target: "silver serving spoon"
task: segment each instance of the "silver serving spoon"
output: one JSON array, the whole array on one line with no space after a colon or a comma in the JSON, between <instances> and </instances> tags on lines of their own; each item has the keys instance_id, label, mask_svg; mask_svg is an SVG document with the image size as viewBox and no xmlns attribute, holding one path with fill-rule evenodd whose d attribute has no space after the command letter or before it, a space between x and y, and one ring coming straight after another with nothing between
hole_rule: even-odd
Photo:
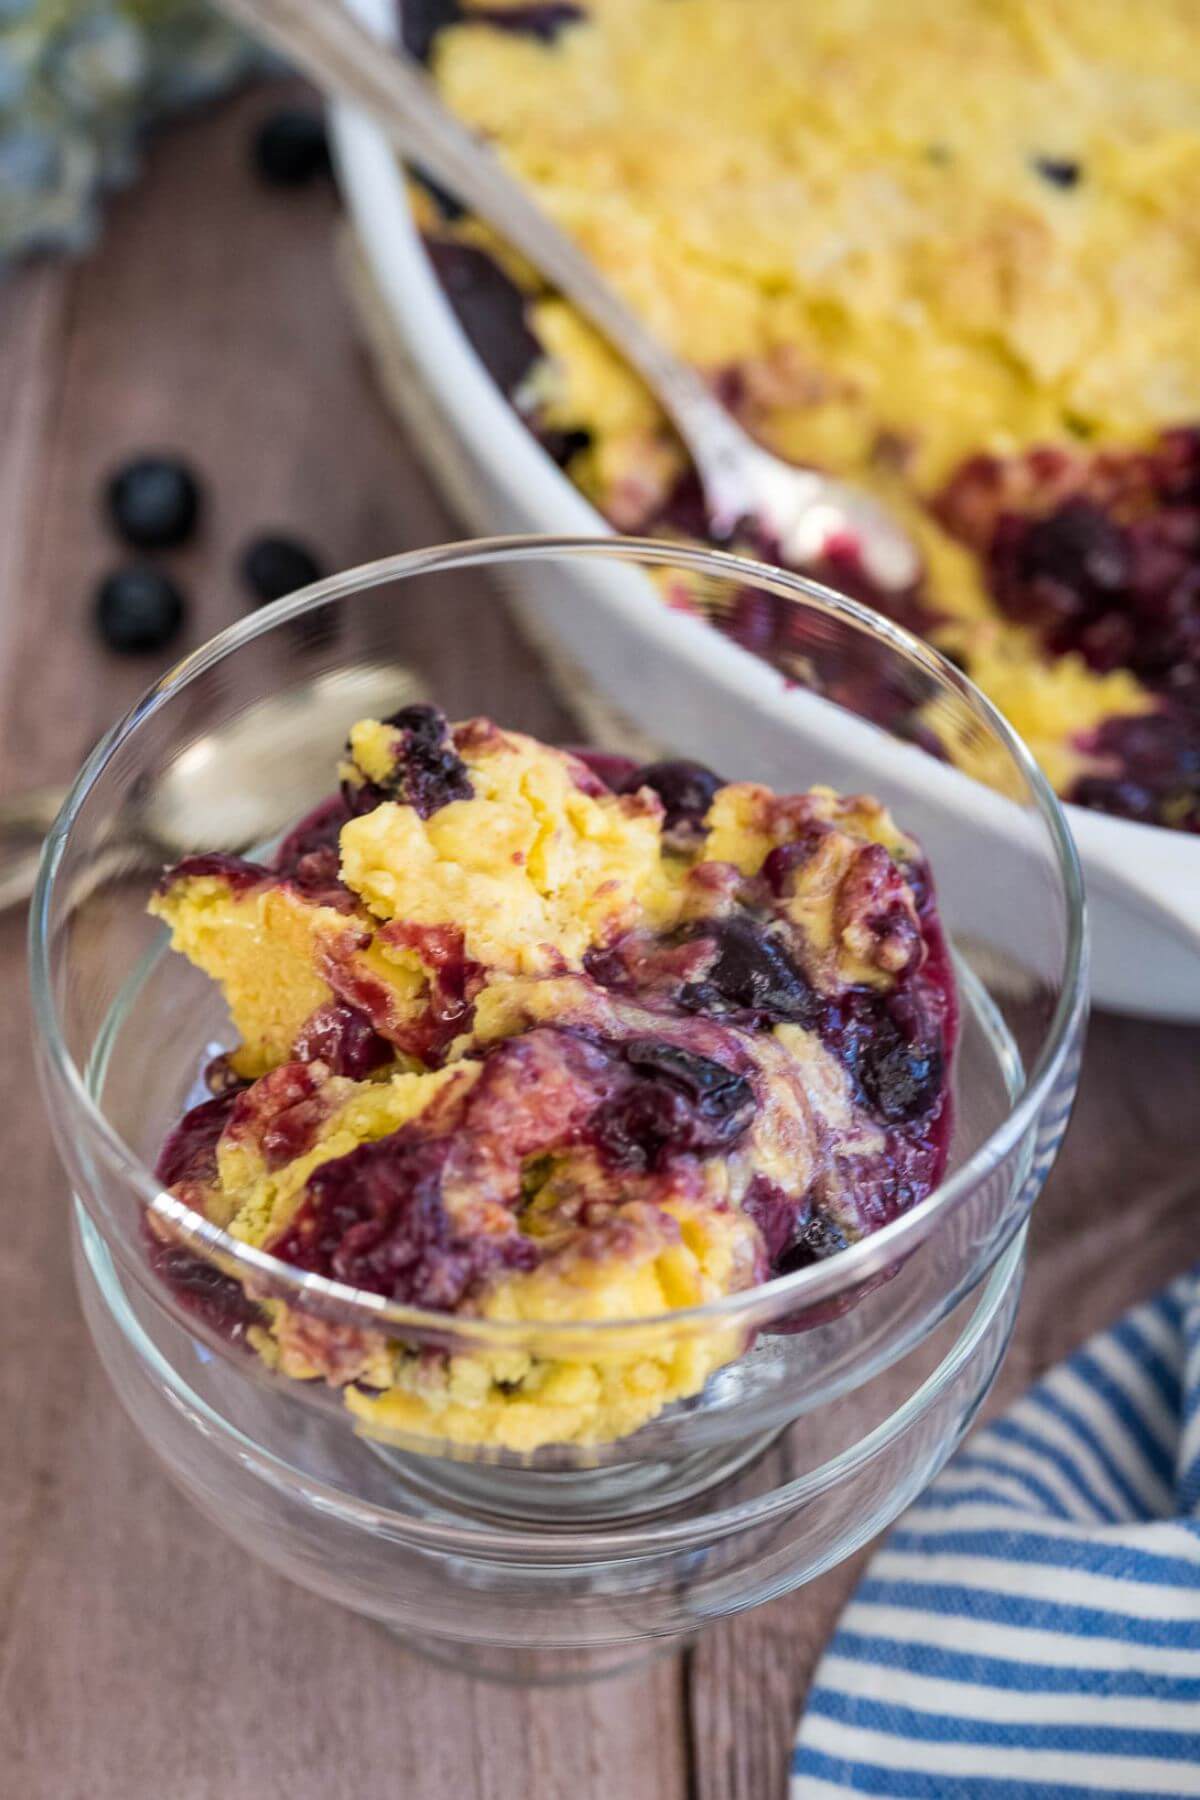
<instances>
[{"instance_id":1,"label":"silver serving spoon","mask_svg":"<svg viewBox=\"0 0 1200 1800\"><path fill-rule=\"evenodd\" d=\"M384 47L335 0L221 0L227 12L279 49L321 86L366 108L403 156L418 163L520 251L558 291L576 305L638 371L673 422L697 469L715 534L728 537L738 525L752 524L786 563L801 566L816 560L832 539L852 538L869 575L883 589L903 589L915 579L920 567L913 545L881 506L863 492L812 470L800 469L769 453L744 432L693 368L675 356L631 310L573 241L553 224L527 192L446 109L418 65L401 50Z\"/></svg>"},{"instance_id":2,"label":"silver serving spoon","mask_svg":"<svg viewBox=\"0 0 1200 1800\"><path fill-rule=\"evenodd\" d=\"M412 672L396 664L378 663L332 672L256 704L220 730L197 739L182 752L144 800L133 798L114 820L104 846L113 867L127 870L169 862L196 850L246 851L277 832L283 823L300 818L334 785L334 771L350 725L359 718L385 716L428 695ZM32 893L43 841L67 794L66 787L47 786L0 800L0 910L27 901Z\"/></svg>"}]
</instances>

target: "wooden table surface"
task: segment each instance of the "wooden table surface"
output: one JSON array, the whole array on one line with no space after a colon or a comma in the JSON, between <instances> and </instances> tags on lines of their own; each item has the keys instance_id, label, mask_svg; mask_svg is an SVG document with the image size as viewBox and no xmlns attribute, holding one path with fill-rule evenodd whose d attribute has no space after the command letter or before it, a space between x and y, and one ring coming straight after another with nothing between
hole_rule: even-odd
<instances>
[{"instance_id":1,"label":"wooden table surface","mask_svg":"<svg viewBox=\"0 0 1200 1800\"><path fill-rule=\"evenodd\" d=\"M216 1800L271 1794L300 1800L775 1800L783 1794L792 1729L812 1668L861 1559L786 1599L712 1629L690 1653L612 1683L554 1693L495 1689L423 1665L370 1624L332 1608L251 1561L176 1494L116 1404L87 1343L69 1277L65 1192L29 1067L22 917L0 918L5 1029L0 1036L0 1168L6 1169L0 1248L0 1793L28 1800ZM333 272L336 205L329 191L267 192L247 172L246 135L281 96L263 89L169 133L153 149L144 183L113 206L101 248L80 265L38 264L0 286L0 792L71 773L96 736L156 671L144 659L117 660L96 647L87 620L93 583L115 553L96 512L97 481L116 458L145 446L178 447L207 474L209 504L199 541L173 561L193 600L192 641L239 615L235 550L255 530L274 525L311 539L331 569L458 534L372 386ZM1035 1218L1030 1275L1016 1338L993 1404L1013 1395L1090 1331L1195 1259L1200 1178L1200 1032L1101 1017L1093 1022L1081 1097L1067 1146ZM498 635L495 655L525 654Z\"/></svg>"}]
</instances>

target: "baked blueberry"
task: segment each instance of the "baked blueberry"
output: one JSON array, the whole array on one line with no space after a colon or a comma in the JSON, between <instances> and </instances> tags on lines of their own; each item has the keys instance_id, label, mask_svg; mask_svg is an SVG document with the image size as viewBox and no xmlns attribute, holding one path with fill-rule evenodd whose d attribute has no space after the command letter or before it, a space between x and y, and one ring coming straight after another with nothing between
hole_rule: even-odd
<instances>
[{"instance_id":1,"label":"baked blueberry","mask_svg":"<svg viewBox=\"0 0 1200 1800\"><path fill-rule=\"evenodd\" d=\"M479 8L473 8L469 16L505 33L531 37L544 44L551 44L565 27L583 20L586 15L583 7L570 0L528 0L525 4Z\"/></svg>"},{"instance_id":2,"label":"baked blueberry","mask_svg":"<svg viewBox=\"0 0 1200 1800\"><path fill-rule=\"evenodd\" d=\"M704 922L683 934L683 941L709 940L714 958L700 979L682 988L678 1003L690 1011L736 1018L743 1022L770 1021L814 1024L821 1010L819 999L780 941L745 914L733 914L726 918Z\"/></svg>"},{"instance_id":3,"label":"baked blueberry","mask_svg":"<svg viewBox=\"0 0 1200 1800\"><path fill-rule=\"evenodd\" d=\"M472 798L472 789L464 762L456 750L445 714L432 705L418 703L402 708L381 722L401 735L390 772L366 779L359 777L343 782L342 796L348 811L359 816L387 799L411 806L425 819L452 801Z\"/></svg>"},{"instance_id":4,"label":"baked blueberry","mask_svg":"<svg viewBox=\"0 0 1200 1800\"><path fill-rule=\"evenodd\" d=\"M401 42L408 55L423 63L428 61L438 34L462 19L462 8L458 0L399 0L399 15Z\"/></svg>"},{"instance_id":5,"label":"baked blueberry","mask_svg":"<svg viewBox=\"0 0 1200 1800\"><path fill-rule=\"evenodd\" d=\"M754 1092L746 1078L722 1064L674 1044L650 1039L637 1039L623 1046L623 1057L635 1076L599 1109L590 1128L602 1153L616 1168L656 1170L669 1155L706 1154L731 1146L749 1127L755 1108Z\"/></svg>"},{"instance_id":6,"label":"baked blueberry","mask_svg":"<svg viewBox=\"0 0 1200 1800\"><path fill-rule=\"evenodd\" d=\"M886 1013L881 1013L859 1041L854 1061L855 1070L870 1105L889 1125L909 1123L930 1113L943 1091L943 1061L938 1047L919 1040L911 1041Z\"/></svg>"},{"instance_id":7,"label":"baked blueberry","mask_svg":"<svg viewBox=\"0 0 1200 1800\"><path fill-rule=\"evenodd\" d=\"M506 394L515 393L542 355L541 345L528 326L525 295L489 253L469 244L433 239L426 244L431 263L471 344L490 375Z\"/></svg>"},{"instance_id":8,"label":"baked blueberry","mask_svg":"<svg viewBox=\"0 0 1200 1800\"><path fill-rule=\"evenodd\" d=\"M1045 156L1039 156L1034 159L1034 169L1049 184L1067 190L1071 189L1078 185L1082 177L1082 169L1080 163L1073 159Z\"/></svg>"},{"instance_id":9,"label":"baked blueberry","mask_svg":"<svg viewBox=\"0 0 1200 1800\"><path fill-rule=\"evenodd\" d=\"M682 824L700 826L714 797L723 784L722 779L704 765L685 759L673 759L647 765L637 770L621 784L620 792L633 793L646 786L658 794L666 811L665 827L672 829Z\"/></svg>"}]
</instances>

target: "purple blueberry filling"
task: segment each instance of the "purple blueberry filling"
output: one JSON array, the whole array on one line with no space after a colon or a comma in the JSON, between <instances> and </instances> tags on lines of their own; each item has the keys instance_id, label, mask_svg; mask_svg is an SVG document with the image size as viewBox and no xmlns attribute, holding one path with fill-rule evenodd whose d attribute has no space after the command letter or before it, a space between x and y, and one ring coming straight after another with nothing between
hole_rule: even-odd
<instances>
[{"instance_id":1,"label":"purple blueberry filling","mask_svg":"<svg viewBox=\"0 0 1200 1800\"><path fill-rule=\"evenodd\" d=\"M620 1053L634 1076L598 1110L589 1127L602 1156L615 1168L657 1170L665 1167L673 1155L710 1153L730 1148L747 1130L755 1109L755 1095L748 1079L716 1061L667 1042L636 1038L620 1047Z\"/></svg>"},{"instance_id":2,"label":"purple blueberry filling","mask_svg":"<svg viewBox=\"0 0 1200 1800\"><path fill-rule=\"evenodd\" d=\"M819 955L789 909L810 862L825 852L836 829L803 797L774 801L773 831L792 835L769 854L759 875L743 878L732 865L699 860L687 875L707 913L666 934L637 929L591 952L571 992L582 1011L475 1050L470 1081L449 1080L411 1124L321 1165L310 1175L294 1216L266 1249L293 1266L433 1311L468 1305L498 1272L534 1269L554 1241L554 1210L621 1245L620 1206L704 1189L704 1159L763 1154L756 1132L797 1130L781 1047L754 1042L781 1024L801 1027L840 1063L858 1119L853 1154L819 1120L797 1192L754 1174L742 1202L761 1233L767 1272L803 1267L884 1224L931 1192L945 1165L951 1122L947 1077L956 1021L950 969L924 864L898 865L878 842L843 840L831 860L837 887L824 895L834 930ZM354 930L328 947L326 977L338 997L305 1021L287 1062L247 1085L223 1058L212 1068L211 1099L188 1114L163 1148L159 1176L201 1211L217 1181L221 1134L255 1147L270 1170L308 1153L346 1092L330 1075L364 1081L404 1051L429 1068L442 1064L448 1044L469 1027L485 970L466 957L461 928L398 920L377 929L382 945L416 950L430 978L429 1009L401 1040L389 989L353 962ZM394 797L426 816L472 790L458 748L479 723L453 734L436 708L414 705L388 720L400 739L393 769L324 802L286 837L272 869L233 858L193 858L184 870L225 875L241 888L282 880L308 893L338 896L337 835L351 813ZM579 758L571 769L588 792L654 790L664 805L664 831L695 840L722 780L703 765L678 760L637 768L624 758ZM247 1320L218 1275L175 1251L157 1257L184 1302L242 1331ZM835 947L852 926L856 958L866 958L872 981L846 985ZM522 1229L523 1211L545 1185L548 1205L532 1234Z\"/></svg>"},{"instance_id":3,"label":"purple blueberry filling","mask_svg":"<svg viewBox=\"0 0 1200 1800\"><path fill-rule=\"evenodd\" d=\"M987 456L967 458L937 500L938 518L981 556L994 602L1002 613L1036 630L1049 656L1078 652L1099 673L1126 667L1158 697L1160 729L1153 755L1139 754L1138 720L1113 718L1084 749L1111 763L1113 772L1082 777L1066 796L1080 804L1140 821L1200 833L1200 425L1165 431L1149 452L1102 452L1078 475L1069 453L1043 447L1011 460L1018 476L1016 504L1007 505L1006 466ZM783 672L940 757L944 748L885 669L840 657L827 644L797 641L804 621L786 599L749 586L712 623L737 643ZM512 399L543 352L528 323L526 298L484 251L432 237L426 247L465 332L502 390ZM874 585L852 541L828 545L824 558L803 572L873 607L920 636L934 634L943 620L920 581L897 593ZM716 542L697 475L690 468L639 528L647 535ZM587 435L547 429L526 412L526 422L562 468L591 441ZM748 525L737 532L737 548L786 567L778 548ZM1064 187L1078 177L1074 164L1041 158L1036 165L1041 178ZM726 396L736 405L737 378L730 378Z\"/></svg>"},{"instance_id":4,"label":"purple blueberry filling","mask_svg":"<svg viewBox=\"0 0 1200 1800\"><path fill-rule=\"evenodd\" d=\"M400 35L404 47L410 55L423 62L429 61L438 35L447 28L458 25L479 25L513 35L527 36L547 45L551 45L565 28L586 18L585 9L571 0L526 0L525 4L491 7L483 5L462 6L461 0L399 0Z\"/></svg>"},{"instance_id":5,"label":"purple blueberry filling","mask_svg":"<svg viewBox=\"0 0 1200 1800\"><path fill-rule=\"evenodd\" d=\"M374 1030L368 1015L345 1002L337 1001L318 1009L306 1022L295 1042L292 1053L301 1063L319 1061L327 1065L334 1074L356 1080L363 1080L395 1057L395 1047Z\"/></svg>"},{"instance_id":6,"label":"purple blueberry filling","mask_svg":"<svg viewBox=\"0 0 1200 1800\"><path fill-rule=\"evenodd\" d=\"M545 44L553 43L564 29L585 19L585 9L571 0L529 0L526 4L504 7L472 7L469 16L473 20L509 34L529 36Z\"/></svg>"},{"instance_id":7,"label":"purple blueberry filling","mask_svg":"<svg viewBox=\"0 0 1200 1800\"><path fill-rule=\"evenodd\" d=\"M398 731L401 740L392 771L384 778L343 784L342 797L349 812L356 814L369 812L386 800L411 806L423 820L453 801L470 799L473 792L464 762L455 749L446 717L440 710L428 704L415 704L399 710L381 723Z\"/></svg>"},{"instance_id":8,"label":"purple blueberry filling","mask_svg":"<svg viewBox=\"0 0 1200 1800\"><path fill-rule=\"evenodd\" d=\"M403 1302L451 1311L498 1270L531 1270L543 1255L538 1243L517 1229L517 1214L524 1198L524 1168L530 1159L590 1144L608 1169L624 1174L666 1173L679 1160L730 1149L748 1129L755 1110L755 1093L746 1077L713 1059L657 1039L596 1040L574 1031L549 1027L497 1045L485 1058L485 1076L459 1107L427 1124L423 1119L319 1167L309 1179L304 1200L288 1228L268 1246L273 1254L294 1265ZM485 1171L489 1197L508 1213L512 1227L466 1237L457 1233L443 1196L449 1178L461 1185L477 1164Z\"/></svg>"},{"instance_id":9,"label":"purple blueberry filling","mask_svg":"<svg viewBox=\"0 0 1200 1800\"><path fill-rule=\"evenodd\" d=\"M711 953L703 975L680 989L677 1002L686 1010L733 1021L754 1028L783 1022L806 1026L815 1025L820 1009L816 994L779 939L743 915L738 914L686 928L679 941L704 945Z\"/></svg>"},{"instance_id":10,"label":"purple blueberry filling","mask_svg":"<svg viewBox=\"0 0 1200 1800\"><path fill-rule=\"evenodd\" d=\"M513 394L541 356L541 346L527 324L524 295L488 254L472 246L439 239L426 239L431 262L469 341L490 375L505 394Z\"/></svg>"},{"instance_id":11,"label":"purple blueberry filling","mask_svg":"<svg viewBox=\"0 0 1200 1800\"><path fill-rule=\"evenodd\" d=\"M625 784L638 768L635 760L621 754L602 751L587 747L570 746L570 753L596 777L600 791L617 792L624 791Z\"/></svg>"},{"instance_id":12,"label":"purple blueberry filling","mask_svg":"<svg viewBox=\"0 0 1200 1800\"><path fill-rule=\"evenodd\" d=\"M217 1171L217 1147L244 1084L230 1082L220 1095L189 1110L166 1139L156 1164L155 1174L164 1187L177 1187L195 1184L206 1185L215 1180Z\"/></svg>"},{"instance_id":13,"label":"purple blueberry filling","mask_svg":"<svg viewBox=\"0 0 1200 1800\"><path fill-rule=\"evenodd\" d=\"M306 859L333 851L337 852L341 828L351 816L341 795L333 795L322 802L302 819L283 841L274 860L274 869L280 874L291 875Z\"/></svg>"},{"instance_id":14,"label":"purple blueberry filling","mask_svg":"<svg viewBox=\"0 0 1200 1800\"><path fill-rule=\"evenodd\" d=\"M260 1321L259 1308L248 1298L239 1283L181 1244L160 1237L146 1214L142 1224L150 1268L172 1289L183 1307L232 1343L243 1340L247 1326ZM218 1096L191 1109L169 1135L159 1156L154 1172L164 1187L170 1187L186 1201L196 1200L200 1191L215 1180L217 1172L217 1146L245 1083L230 1075Z\"/></svg>"},{"instance_id":15,"label":"purple blueberry filling","mask_svg":"<svg viewBox=\"0 0 1200 1800\"><path fill-rule=\"evenodd\" d=\"M752 1181L743 1202L743 1208L757 1226L763 1241L768 1266L774 1272L783 1272L784 1261L799 1241L811 1218L811 1198L808 1192L797 1194L757 1174Z\"/></svg>"},{"instance_id":16,"label":"purple blueberry filling","mask_svg":"<svg viewBox=\"0 0 1200 1800\"><path fill-rule=\"evenodd\" d=\"M425 1140L402 1131L321 1166L309 1180L306 1197L287 1231L269 1247L276 1256L295 1266L401 1302L436 1310L452 1310L486 1276L498 1268L531 1268L538 1258L534 1244L514 1233L493 1240L456 1235L442 1196L442 1182L452 1147L450 1139Z\"/></svg>"},{"instance_id":17,"label":"purple blueberry filling","mask_svg":"<svg viewBox=\"0 0 1200 1800\"><path fill-rule=\"evenodd\" d=\"M608 988L667 1000L674 1007L755 1030L786 1022L813 1027L821 1016L821 1002L778 936L745 913L737 912L721 918L701 920L652 942L629 938L588 956L586 966L593 978Z\"/></svg>"},{"instance_id":18,"label":"purple blueberry filling","mask_svg":"<svg viewBox=\"0 0 1200 1800\"><path fill-rule=\"evenodd\" d=\"M714 797L723 783L721 778L703 765L681 758L647 765L629 774L616 791L633 794L643 787L652 788L664 805L666 830L672 831L682 828L696 830L701 827Z\"/></svg>"},{"instance_id":19,"label":"purple blueberry filling","mask_svg":"<svg viewBox=\"0 0 1200 1800\"><path fill-rule=\"evenodd\" d=\"M1071 797L1087 807L1142 823L1166 823L1180 829L1200 834L1200 695L1192 706L1177 702L1156 714L1108 720L1084 747L1120 772L1109 776L1089 775L1077 781Z\"/></svg>"},{"instance_id":20,"label":"purple blueberry filling","mask_svg":"<svg viewBox=\"0 0 1200 1800\"><path fill-rule=\"evenodd\" d=\"M248 1327L263 1323L260 1309L247 1296L239 1282L181 1245L161 1241L147 1229L147 1257L152 1270L174 1294L182 1307L222 1337L234 1344L243 1342Z\"/></svg>"},{"instance_id":21,"label":"purple blueberry filling","mask_svg":"<svg viewBox=\"0 0 1200 1800\"><path fill-rule=\"evenodd\" d=\"M1107 720L1082 748L1112 769L1080 778L1067 797L1094 808L1140 821L1200 832L1200 427L1167 430L1145 451L1102 452L1087 460L1044 449L1006 463L980 456L963 465L938 501L943 522L982 556L995 602L1005 615L1034 629L1050 655L1078 654L1097 673L1128 668L1159 700L1156 714Z\"/></svg>"},{"instance_id":22,"label":"purple blueberry filling","mask_svg":"<svg viewBox=\"0 0 1200 1800\"><path fill-rule=\"evenodd\" d=\"M180 880L207 877L217 877L226 883L234 894L241 894L271 879L271 872L265 865L249 861L239 856L218 852L208 852L186 857L165 871L158 882L158 891L163 892Z\"/></svg>"}]
</instances>

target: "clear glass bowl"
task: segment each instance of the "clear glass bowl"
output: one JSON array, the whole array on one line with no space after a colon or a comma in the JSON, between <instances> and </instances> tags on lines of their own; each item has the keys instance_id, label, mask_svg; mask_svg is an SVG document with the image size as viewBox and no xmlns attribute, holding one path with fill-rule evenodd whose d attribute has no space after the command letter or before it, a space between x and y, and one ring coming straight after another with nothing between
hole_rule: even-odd
<instances>
[{"instance_id":1,"label":"clear glass bowl","mask_svg":"<svg viewBox=\"0 0 1200 1800\"><path fill-rule=\"evenodd\" d=\"M571 1677L623 1665L647 1647L802 1582L874 1534L936 1473L988 1388L1010 1330L1019 1284L1023 1224L1061 1141L1075 1088L1086 999L1080 874L1058 804L1020 743L962 675L926 646L865 609L801 579L711 552L615 540L522 539L417 551L333 578L252 616L173 668L100 745L79 777L48 843L31 920L33 984L48 1107L78 1203L81 1290L100 1351L130 1412L181 1484L239 1540L308 1585L389 1623L426 1648L485 1673ZM480 713L552 741L700 756L731 779L764 779L792 791L819 781L878 794L927 848L958 973L963 1025L952 1074L956 1117L946 1178L933 1196L870 1238L827 1261L699 1308L633 1321L526 1325L426 1314L294 1269L233 1240L159 1188L150 1169L169 1127L196 1097L202 1063L232 1039L218 993L167 945L143 905L161 864L188 850L265 850L317 798L351 719L410 699L415 680L455 718ZM549 1443L527 1454L363 1427L333 1387L283 1378L212 1330L153 1274L146 1252L148 1211L197 1254L303 1311L440 1356L485 1358L509 1352L595 1369L678 1365L716 1370L702 1386L611 1444ZM745 707L710 675L707 625L667 614L650 583L689 609L786 607L796 649L795 681ZM631 659L619 623L632 606L672 619L670 632ZM496 582L511 596L532 649L512 649Z\"/></svg>"}]
</instances>

